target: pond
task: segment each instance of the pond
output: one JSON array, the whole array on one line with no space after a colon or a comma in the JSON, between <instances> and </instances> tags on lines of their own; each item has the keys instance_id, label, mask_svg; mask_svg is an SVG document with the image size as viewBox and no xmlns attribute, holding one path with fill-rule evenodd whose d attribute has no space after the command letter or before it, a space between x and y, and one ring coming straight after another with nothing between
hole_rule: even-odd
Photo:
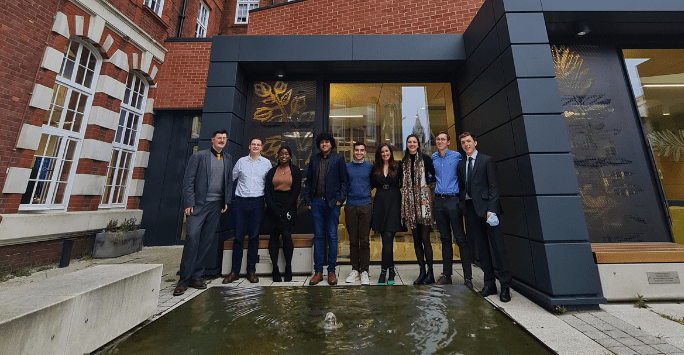
<instances>
[{"instance_id":1,"label":"pond","mask_svg":"<svg viewBox=\"0 0 684 355\"><path fill-rule=\"evenodd\" d=\"M228 354L495 354L551 354L547 348L506 316L466 287L453 285L425 287L390 287L384 286L354 287L213 287L155 321L126 337L112 343L95 354L143 354L147 355ZM333 313L336 320L324 320L329 312Z\"/></svg>"}]
</instances>

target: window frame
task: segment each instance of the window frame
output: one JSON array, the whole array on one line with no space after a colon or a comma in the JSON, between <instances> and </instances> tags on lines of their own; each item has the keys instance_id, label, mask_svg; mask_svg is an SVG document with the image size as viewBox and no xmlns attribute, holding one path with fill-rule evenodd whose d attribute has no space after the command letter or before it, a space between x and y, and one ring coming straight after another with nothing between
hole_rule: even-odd
<instances>
[{"instance_id":1,"label":"window frame","mask_svg":"<svg viewBox=\"0 0 684 355\"><path fill-rule=\"evenodd\" d=\"M163 10L164 4L164 0L143 0L143 5L148 7L149 8L156 14L160 17L161 17Z\"/></svg>"},{"instance_id":2,"label":"window frame","mask_svg":"<svg viewBox=\"0 0 684 355\"><path fill-rule=\"evenodd\" d=\"M140 134L143 123L145 108L149 86L146 80L142 77L134 73L129 73L126 84L126 94L120 105L119 120L112 144L112 154L108 162L103 193L100 200L99 208L105 209L112 208L126 208L127 202L129 195L137 150L140 138ZM113 202L116 189L117 186L123 187L122 197L121 202ZM125 143L126 138L125 129L131 127L131 131L136 133L130 144ZM127 167L120 166L120 162L124 153L130 154L130 158L127 163ZM119 185L115 184L124 168L128 171L124 181ZM138 116L136 127L129 126L131 116ZM139 105L132 105L131 102L136 92ZM138 84L142 90L138 91L133 90ZM121 124L122 116L126 112L123 124ZM107 202L103 201L107 195ZM113 162L115 156L117 161Z\"/></svg>"},{"instance_id":3,"label":"window frame","mask_svg":"<svg viewBox=\"0 0 684 355\"><path fill-rule=\"evenodd\" d=\"M22 201L31 188L29 203L20 203L19 211L42 210L66 210L71 196L71 190L79 159L88 119L91 110L102 63L102 59L97 50L85 42L72 38L66 44L61 65L53 86L53 95L42 126L41 141L48 135L43 152L35 150L31 169L35 168L36 159L40 157L42 169L42 161L47 155L35 156L48 151L49 137L59 137L60 141L53 165L58 168L54 169L49 179L42 179L38 176L30 177L27 185L27 189L22 196ZM77 110L71 112L82 115L79 129L75 131L64 127L74 93L84 96L86 100L81 113ZM53 203L58 192L56 187L63 181L59 179L64 173L65 156L67 145L72 140L75 144L71 165L66 176L66 184L60 203ZM89 55L87 65L92 57L95 61L89 87L75 81L79 78L79 70L85 49ZM36 187L41 182L48 185L44 203L33 203L36 197ZM74 65L67 69L69 60L69 54L74 44L78 45L74 57ZM57 126L51 125L57 105L60 111ZM60 88L64 88L64 99L60 108L57 102ZM85 65L83 74L88 73L89 66ZM64 75L66 70L71 70L69 77Z\"/></svg>"},{"instance_id":4,"label":"window frame","mask_svg":"<svg viewBox=\"0 0 684 355\"><path fill-rule=\"evenodd\" d=\"M249 12L251 10L259 7L259 0L237 0L236 5L235 17L234 24L248 24ZM246 7L246 11L244 15L240 17L241 11L241 5ZM241 20L244 17L244 21Z\"/></svg>"},{"instance_id":5,"label":"window frame","mask_svg":"<svg viewBox=\"0 0 684 355\"><path fill-rule=\"evenodd\" d=\"M211 12L207 5L202 1L200 1L199 4L198 14L196 23L195 38L206 38L208 31L208 23Z\"/></svg>"}]
</instances>

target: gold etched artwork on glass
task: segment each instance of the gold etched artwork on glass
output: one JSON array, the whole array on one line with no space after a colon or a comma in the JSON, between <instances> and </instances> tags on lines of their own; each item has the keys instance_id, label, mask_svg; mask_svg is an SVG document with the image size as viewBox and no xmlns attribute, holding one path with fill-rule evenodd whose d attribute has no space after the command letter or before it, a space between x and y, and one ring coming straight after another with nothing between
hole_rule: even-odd
<instances>
[{"instance_id":1,"label":"gold etched artwork on glass","mask_svg":"<svg viewBox=\"0 0 684 355\"><path fill-rule=\"evenodd\" d=\"M303 96L298 96L292 97L292 89L288 89L288 84L281 81L278 81L272 86L264 82L254 84L254 94L263 99L261 102L268 106L258 107L254 114L254 119L261 122L269 122L275 120L282 122L292 118L292 116L302 113L306 107L306 98Z\"/></svg>"}]
</instances>

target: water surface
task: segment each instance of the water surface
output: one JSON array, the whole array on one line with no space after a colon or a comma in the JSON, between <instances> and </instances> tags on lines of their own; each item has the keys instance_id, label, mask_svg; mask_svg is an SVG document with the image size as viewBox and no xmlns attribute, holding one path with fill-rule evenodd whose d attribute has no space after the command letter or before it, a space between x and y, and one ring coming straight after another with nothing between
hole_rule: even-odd
<instances>
[{"instance_id":1,"label":"water surface","mask_svg":"<svg viewBox=\"0 0 684 355\"><path fill-rule=\"evenodd\" d=\"M241 287L211 288L126 338L109 345L97 354L185 355L190 354L466 354L519 354L530 355L551 353L538 341L487 302L465 287L453 286L414 287L410 286L332 287ZM337 318L337 328L326 330L324 319L327 312L333 312Z\"/></svg>"}]
</instances>

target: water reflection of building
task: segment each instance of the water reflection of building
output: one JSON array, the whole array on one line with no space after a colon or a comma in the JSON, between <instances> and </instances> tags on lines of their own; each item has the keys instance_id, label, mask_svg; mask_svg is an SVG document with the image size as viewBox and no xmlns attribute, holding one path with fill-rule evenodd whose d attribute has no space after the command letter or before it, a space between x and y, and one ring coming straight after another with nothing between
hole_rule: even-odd
<instances>
[{"instance_id":1,"label":"water reflection of building","mask_svg":"<svg viewBox=\"0 0 684 355\"><path fill-rule=\"evenodd\" d=\"M245 155L244 139L255 134L266 138L269 155L283 143L296 147L299 166L305 168L315 133L329 131L339 138L339 152L349 159L352 142L363 139L369 146L369 162L376 147L385 141L400 159L405 137L416 123L416 112L402 109L404 87L423 87L427 123L419 125L429 151L434 151L433 133L446 130L452 136L451 149L458 149L456 134L466 130L477 134L480 149L496 158L500 175L506 245L515 268L516 289L543 304L594 305L602 301L589 242L683 241L684 231L684 189L681 177L684 73L681 40L684 5L674 0L644 5L604 2L547 0L514 3L497 0L478 2L440 1L432 5L397 3L385 8L369 8L364 16L355 15L359 0L335 4L333 11L317 1L185 1L186 15L172 1L112 2L104 0L50 1L32 11L10 6L5 12L23 20L6 24L21 45L2 42L8 53L8 68L18 68L0 99L5 109L5 132L0 149L2 195L0 199L2 267L54 262L70 239L74 241L73 257L87 252L95 232L113 218L143 217L147 246L183 243L183 224L179 206L180 178L187 155L208 146L211 131L224 127L229 133L228 150L235 156ZM231 225L226 214L216 241L230 236ZM277 98L259 97L260 83L267 83ZM386 24L377 27L374 18L386 18ZM415 18L406 6L425 16ZM299 230L308 229L305 217Z\"/></svg>"}]
</instances>

